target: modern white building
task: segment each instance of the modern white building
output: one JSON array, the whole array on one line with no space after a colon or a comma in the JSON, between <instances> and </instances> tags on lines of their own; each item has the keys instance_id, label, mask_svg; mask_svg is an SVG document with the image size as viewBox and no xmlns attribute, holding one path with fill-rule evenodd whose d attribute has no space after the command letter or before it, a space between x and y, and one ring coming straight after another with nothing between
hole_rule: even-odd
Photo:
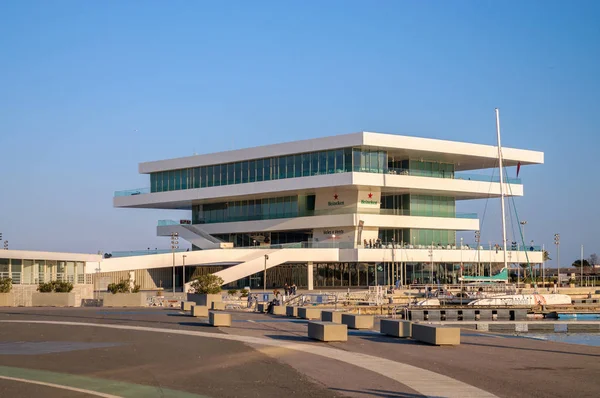
<instances>
[{"instance_id":1,"label":"modern white building","mask_svg":"<svg viewBox=\"0 0 600 398\"><path fill-rule=\"evenodd\" d=\"M174 261L177 268L175 285L182 286L184 261L186 266L185 281L203 272L217 272L229 285L263 287L263 272L266 267L268 287L292 283L309 288L363 286L375 284L412 283L455 282L462 269L478 275L494 273L503 262L503 251L476 243L457 242L456 231L479 231L480 222L476 214L456 212L456 204L459 200L500 197L501 191L497 168L498 148L494 146L367 132L355 133L217 153L141 163L138 172L149 175L149 188L115 192L114 206L125 208L179 209L186 211L179 221L158 221L158 235L169 236L175 233L192 244L192 252L108 259L102 262L103 272L149 269L162 270L161 285L168 286L172 283L166 271ZM504 166L543 164L543 152L502 147ZM542 253L536 247L508 252L511 263L542 263ZM519 179L507 179L503 188L507 196L523 196L523 185ZM472 171L489 170L487 175Z\"/></svg>"}]
</instances>

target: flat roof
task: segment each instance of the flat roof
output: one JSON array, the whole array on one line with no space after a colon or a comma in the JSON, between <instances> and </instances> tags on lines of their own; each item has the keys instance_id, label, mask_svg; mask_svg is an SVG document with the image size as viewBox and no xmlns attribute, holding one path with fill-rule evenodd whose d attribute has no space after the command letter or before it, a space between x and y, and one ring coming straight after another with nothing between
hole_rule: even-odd
<instances>
[{"instance_id":1,"label":"flat roof","mask_svg":"<svg viewBox=\"0 0 600 398\"><path fill-rule=\"evenodd\" d=\"M325 150L337 149L351 147L363 147L387 150L390 155L405 158L454 163L457 171L492 168L497 167L498 152L496 146L427 138L370 132L354 133L253 147L243 149L139 163L139 172L145 174L169 170L173 170L241 161ZM544 164L544 152L504 147L502 149L505 166L516 166L519 162L523 165L538 164Z\"/></svg>"},{"instance_id":2,"label":"flat roof","mask_svg":"<svg viewBox=\"0 0 600 398\"><path fill-rule=\"evenodd\" d=\"M0 250L0 259L15 259L38 260L74 261L75 262L97 262L102 260L102 256L98 254L72 253L58 252L35 251L25 250Z\"/></svg>"}]
</instances>

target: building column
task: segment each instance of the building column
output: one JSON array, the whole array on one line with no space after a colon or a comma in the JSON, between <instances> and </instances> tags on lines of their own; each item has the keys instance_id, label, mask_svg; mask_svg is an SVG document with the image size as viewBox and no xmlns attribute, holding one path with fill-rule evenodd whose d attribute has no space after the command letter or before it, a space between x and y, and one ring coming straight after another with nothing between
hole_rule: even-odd
<instances>
[{"instance_id":1,"label":"building column","mask_svg":"<svg viewBox=\"0 0 600 398\"><path fill-rule=\"evenodd\" d=\"M308 262L307 265L307 271L308 275L307 276L308 286L308 290L311 291L314 289L313 282L313 262Z\"/></svg>"}]
</instances>

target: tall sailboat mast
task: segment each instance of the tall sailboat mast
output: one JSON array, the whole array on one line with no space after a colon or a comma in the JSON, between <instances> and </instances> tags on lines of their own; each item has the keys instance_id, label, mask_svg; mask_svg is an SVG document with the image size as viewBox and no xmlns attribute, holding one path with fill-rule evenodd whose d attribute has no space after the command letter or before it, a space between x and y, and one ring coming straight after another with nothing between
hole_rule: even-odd
<instances>
[{"instance_id":1,"label":"tall sailboat mast","mask_svg":"<svg viewBox=\"0 0 600 398\"><path fill-rule=\"evenodd\" d=\"M499 109L495 107L496 120L496 124L498 147L498 155L499 161L500 181L501 205L502 227L502 234L503 238L502 242L503 254L504 269L508 268L507 267L507 260L506 245L507 241L506 236L505 212L504 193L503 162L501 146L500 125L499 113Z\"/></svg>"}]
</instances>

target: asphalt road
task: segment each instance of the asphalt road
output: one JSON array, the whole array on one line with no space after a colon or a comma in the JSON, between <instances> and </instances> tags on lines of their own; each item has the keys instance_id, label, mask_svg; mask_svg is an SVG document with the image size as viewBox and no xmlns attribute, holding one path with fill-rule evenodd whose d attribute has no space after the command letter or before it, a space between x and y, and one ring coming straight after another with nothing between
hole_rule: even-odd
<instances>
[{"instance_id":1,"label":"asphalt road","mask_svg":"<svg viewBox=\"0 0 600 398\"><path fill-rule=\"evenodd\" d=\"M27 397L39 394L49 397L92 396L76 389L87 389L114 396L141 397L283 397L287 396L310 397L420 397L419 378L437 383L444 377L457 383L445 395L443 382L438 396L460 396L460 386L471 386L500 397L595 397L600 395L600 348L533 340L464 330L459 347L432 347L409 340L389 338L372 331L351 333L347 343L320 343L306 339L306 322L252 313L233 313L234 322L231 328L212 328L202 319L190 317L176 310L152 309L56 308L5 308L0 310L0 397ZM160 332L53 324L13 323L1 322L7 320L91 323L121 327L149 327ZM406 366L394 374L384 374L389 365ZM234 341L238 338L255 341ZM201 335L178 334L189 332Z\"/></svg>"}]
</instances>

